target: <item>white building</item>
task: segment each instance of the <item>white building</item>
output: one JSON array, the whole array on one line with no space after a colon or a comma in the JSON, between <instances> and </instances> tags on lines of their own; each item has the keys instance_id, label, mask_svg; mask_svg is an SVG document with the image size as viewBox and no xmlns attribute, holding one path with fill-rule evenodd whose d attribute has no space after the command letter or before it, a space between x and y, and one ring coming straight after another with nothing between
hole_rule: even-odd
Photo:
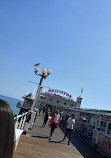
<instances>
[{"instance_id":1,"label":"white building","mask_svg":"<svg viewBox=\"0 0 111 158\"><path fill-rule=\"evenodd\" d=\"M44 106L47 105L53 108L54 107L62 107L60 108L64 107L79 108L80 108L82 99L80 96L76 98L78 99L75 101L72 99L71 98L72 96L67 93L66 92L54 89L49 89L48 92L42 93L41 92L40 99L40 104ZM62 95L57 95L59 94L58 93L63 95L61 96Z\"/></svg>"}]
</instances>

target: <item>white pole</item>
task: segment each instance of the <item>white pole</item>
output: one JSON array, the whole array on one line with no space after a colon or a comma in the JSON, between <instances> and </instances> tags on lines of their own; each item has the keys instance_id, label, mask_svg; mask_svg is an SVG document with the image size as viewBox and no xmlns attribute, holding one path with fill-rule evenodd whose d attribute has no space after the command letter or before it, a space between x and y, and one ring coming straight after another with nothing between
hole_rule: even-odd
<instances>
[{"instance_id":1,"label":"white pole","mask_svg":"<svg viewBox=\"0 0 111 158\"><path fill-rule=\"evenodd\" d=\"M43 80L43 74L40 81L40 82L38 86L38 87L34 101L32 105L31 111L33 111L35 106L37 103L37 99L40 93L40 90L41 84Z\"/></svg>"}]
</instances>

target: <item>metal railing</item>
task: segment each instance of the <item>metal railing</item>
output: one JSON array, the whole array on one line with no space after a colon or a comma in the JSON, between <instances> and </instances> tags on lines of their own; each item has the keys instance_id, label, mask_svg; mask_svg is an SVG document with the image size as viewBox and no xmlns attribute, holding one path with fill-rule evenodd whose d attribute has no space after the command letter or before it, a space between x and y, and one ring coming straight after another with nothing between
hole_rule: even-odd
<instances>
[{"instance_id":1,"label":"metal railing","mask_svg":"<svg viewBox=\"0 0 111 158\"><path fill-rule=\"evenodd\" d=\"M14 117L15 123L15 128L23 130L24 128L26 119L28 112L25 112L25 113L18 115Z\"/></svg>"}]
</instances>

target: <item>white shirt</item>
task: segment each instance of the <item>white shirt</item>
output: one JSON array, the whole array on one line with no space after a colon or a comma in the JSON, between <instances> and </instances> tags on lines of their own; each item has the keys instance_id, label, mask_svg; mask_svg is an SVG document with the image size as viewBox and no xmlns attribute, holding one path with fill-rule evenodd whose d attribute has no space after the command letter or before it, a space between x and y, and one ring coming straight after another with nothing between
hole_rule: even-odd
<instances>
[{"instance_id":1,"label":"white shirt","mask_svg":"<svg viewBox=\"0 0 111 158\"><path fill-rule=\"evenodd\" d=\"M71 118L68 118L67 123L67 124L66 128L73 129L75 124L75 120Z\"/></svg>"},{"instance_id":2,"label":"white shirt","mask_svg":"<svg viewBox=\"0 0 111 158\"><path fill-rule=\"evenodd\" d=\"M57 115L55 115L54 122L55 123L57 123L59 119L59 114Z\"/></svg>"}]
</instances>

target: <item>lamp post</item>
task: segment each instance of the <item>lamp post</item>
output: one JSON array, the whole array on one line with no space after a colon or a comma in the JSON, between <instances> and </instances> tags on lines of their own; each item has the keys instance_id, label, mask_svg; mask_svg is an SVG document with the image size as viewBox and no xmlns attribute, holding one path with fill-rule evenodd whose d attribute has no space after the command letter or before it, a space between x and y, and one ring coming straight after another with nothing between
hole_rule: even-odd
<instances>
[{"instance_id":1,"label":"lamp post","mask_svg":"<svg viewBox=\"0 0 111 158\"><path fill-rule=\"evenodd\" d=\"M32 106L31 111L33 111L35 106L36 104L37 106L37 99L40 94L40 90L43 79L45 79L51 74L51 70L49 69L44 69L42 70L42 74L36 74L39 72L39 68L37 67L35 67L34 70L36 75L37 75L41 77L38 87L36 94L35 99ZM38 102L39 102L39 101L38 100Z\"/></svg>"},{"instance_id":2,"label":"lamp post","mask_svg":"<svg viewBox=\"0 0 111 158\"><path fill-rule=\"evenodd\" d=\"M31 108L31 114L32 112L31 117L31 119L29 127L31 129L33 125L36 113L35 111L34 113L34 108L37 104L38 105L39 102L40 90L43 79L45 79L51 74L51 70L49 69L43 69L41 74L36 74L39 72L39 68L37 67L35 67L34 70L36 75L40 76L41 77L38 87L34 101Z\"/></svg>"}]
</instances>

